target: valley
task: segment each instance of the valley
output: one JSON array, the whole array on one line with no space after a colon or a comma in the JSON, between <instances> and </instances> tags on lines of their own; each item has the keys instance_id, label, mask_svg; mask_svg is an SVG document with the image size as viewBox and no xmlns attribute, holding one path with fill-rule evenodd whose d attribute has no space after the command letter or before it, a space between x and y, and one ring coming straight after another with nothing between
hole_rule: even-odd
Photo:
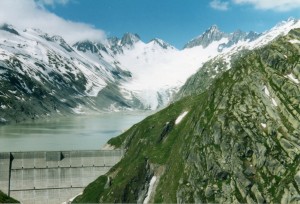
<instances>
[{"instance_id":1,"label":"valley","mask_svg":"<svg viewBox=\"0 0 300 204\"><path fill-rule=\"evenodd\" d=\"M299 202L300 192L300 145L299 141L300 131L299 85L300 81L300 20L291 18L277 24L272 28L263 32L244 31L224 32L214 24L201 34L189 41L180 49L156 37L145 43L138 34L126 33L121 37L108 36L101 40L85 39L72 42L59 35L33 27L24 28L5 23L0 26L0 147L3 156L0 160L0 167L6 172L7 178L0 177L5 189L10 189L10 171L19 171L26 177L26 168L23 172L23 164L31 162L30 170L33 177L38 177L35 167L36 157L26 158L27 154L38 155L41 151L46 162L42 168L46 175L50 175L47 164L51 163L58 173L64 168L74 169L84 179L86 169L94 169L92 179L98 178L88 185L89 181L72 193L73 203L288 203ZM110 166L101 163L99 169L106 168L101 174L93 164L62 167L53 162L69 162L61 152L66 151L74 153L74 160L82 162L89 161L84 155L78 157L77 152L100 149L121 152ZM22 164L16 169L10 169L15 158L11 152L22 152ZM57 173L50 180L64 180L64 174ZM24 186L13 191L28 191ZM0 192L0 199L10 199ZM23 193L15 194L22 199L26 198ZM36 192L34 181L30 191ZM94 162L98 161L90 151ZM73 189L73 185L62 187ZM44 197L51 199L51 194ZM29 179L21 177L25 182Z\"/></svg>"},{"instance_id":2,"label":"valley","mask_svg":"<svg viewBox=\"0 0 300 204\"><path fill-rule=\"evenodd\" d=\"M164 107L169 104L188 78L194 74L206 62L215 58L222 58L229 68L231 56L245 49L254 49L266 44L278 36L287 32L291 29L298 26L299 22L294 19L290 19L261 34L251 32L247 33L239 31L229 34L222 32L214 25L187 44L184 49L179 50L160 39L154 39L147 43L142 42L138 35L127 33L121 38L111 37L104 42L82 41L70 45L60 36L52 36L38 29L31 29L20 30L10 25L4 24L0 30L0 82L2 87L0 95L0 123L16 123L28 120L39 120L39 118L49 118L64 115L80 114L82 112L107 112L125 110L154 110ZM213 74L208 78L217 76Z\"/></svg>"}]
</instances>

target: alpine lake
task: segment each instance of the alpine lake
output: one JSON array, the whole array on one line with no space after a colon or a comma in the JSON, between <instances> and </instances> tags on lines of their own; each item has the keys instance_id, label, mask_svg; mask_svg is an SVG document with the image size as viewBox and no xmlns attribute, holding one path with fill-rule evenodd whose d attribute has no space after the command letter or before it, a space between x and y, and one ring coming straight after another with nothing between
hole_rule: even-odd
<instances>
[{"instance_id":1,"label":"alpine lake","mask_svg":"<svg viewBox=\"0 0 300 204\"><path fill-rule=\"evenodd\" d=\"M138 112L121 112L105 113L90 115L82 115L71 117L61 117L53 119L47 119L39 121L32 121L16 124L0 126L0 152L36 151L88 150L95 150L103 148L103 147L110 138L117 136L128 129L133 125L141 121L145 118L153 113L152 111L140 111Z\"/></svg>"}]
</instances>

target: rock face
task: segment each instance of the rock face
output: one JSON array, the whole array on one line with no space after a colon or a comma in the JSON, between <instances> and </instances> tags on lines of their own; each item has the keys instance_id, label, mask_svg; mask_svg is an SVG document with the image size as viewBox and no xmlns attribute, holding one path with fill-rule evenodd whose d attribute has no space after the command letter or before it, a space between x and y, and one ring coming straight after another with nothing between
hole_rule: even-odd
<instances>
[{"instance_id":1,"label":"rock face","mask_svg":"<svg viewBox=\"0 0 300 204\"><path fill-rule=\"evenodd\" d=\"M19 34L12 26L7 24L2 24L4 25L0 25L0 30L3 30L16 35L20 35Z\"/></svg>"},{"instance_id":2,"label":"rock face","mask_svg":"<svg viewBox=\"0 0 300 204\"><path fill-rule=\"evenodd\" d=\"M201 46L204 48L211 44L211 43L219 41L226 38L227 42L226 43L222 43L219 47L220 51L225 48L231 47L231 46L240 41L252 41L256 39L261 35L252 31L248 33L238 30L232 33L225 33L219 30L219 28L215 25L213 25L201 35L195 38L189 42L183 47L186 48L192 48L197 46Z\"/></svg>"},{"instance_id":3,"label":"rock face","mask_svg":"<svg viewBox=\"0 0 300 204\"><path fill-rule=\"evenodd\" d=\"M121 40L121 45L126 46L132 47L136 42L140 41L140 37L137 34L127 33L125 34L124 34Z\"/></svg>"},{"instance_id":4,"label":"rock face","mask_svg":"<svg viewBox=\"0 0 300 204\"><path fill-rule=\"evenodd\" d=\"M111 145L124 148L126 152L125 157L107 175L111 180L110 186L100 191L95 191L98 196L97 201L82 200L78 198L77 202L135 202L143 200L147 195L140 192L148 186L153 175L157 175L149 202L208 203L295 203L299 201L300 193L300 99L300 30L292 30L287 36L281 37L264 47L244 53L232 60L229 70L225 69L208 83L200 83L202 75L196 75L189 82L190 92L183 91L184 98L170 105L170 106L136 125L122 135L109 141ZM189 112L179 123L174 124L175 120L185 111ZM222 66L221 62L217 61L211 63L208 67ZM88 195L92 189L86 188L83 195ZM144 182L136 182L140 176ZM98 189L103 189L100 183Z\"/></svg>"},{"instance_id":5,"label":"rock face","mask_svg":"<svg viewBox=\"0 0 300 204\"><path fill-rule=\"evenodd\" d=\"M213 25L201 35L198 37L192 40L185 45L184 48L191 48L196 46L200 46L206 47L211 43L215 41L218 41L222 39L223 38L227 37L227 34L220 31L216 25Z\"/></svg>"}]
</instances>

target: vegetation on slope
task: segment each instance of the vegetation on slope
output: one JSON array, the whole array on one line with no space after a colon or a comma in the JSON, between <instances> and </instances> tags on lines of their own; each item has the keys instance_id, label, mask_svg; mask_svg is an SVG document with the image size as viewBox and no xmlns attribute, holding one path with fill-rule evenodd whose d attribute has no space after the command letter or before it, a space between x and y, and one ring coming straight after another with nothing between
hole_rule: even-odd
<instances>
[{"instance_id":1,"label":"vegetation on slope","mask_svg":"<svg viewBox=\"0 0 300 204\"><path fill-rule=\"evenodd\" d=\"M173 104L156 114L147 118L120 136L109 141L110 144L126 150L126 156L106 174L108 182L99 182L104 176L95 181L98 185L96 190L92 184L86 188L82 196L83 200L78 197L77 202L129 202L141 202L150 194L150 202L205 202L232 203L236 202L259 203L286 203L299 201L300 189L300 85L298 80L300 76L300 43L300 30L292 30L288 36L282 37L262 48L247 53L233 62L230 70L226 71L211 81L211 85L200 93L188 96ZM185 111L189 112L179 124L175 124L177 117ZM150 182L154 175L156 179L152 192L148 192ZM97 192L97 199L90 200L87 195L92 192ZM197 90L198 83L190 83L190 89Z\"/></svg>"},{"instance_id":2,"label":"vegetation on slope","mask_svg":"<svg viewBox=\"0 0 300 204\"><path fill-rule=\"evenodd\" d=\"M20 203L20 202L12 198L5 194L1 191L0 192L0 203Z\"/></svg>"}]
</instances>

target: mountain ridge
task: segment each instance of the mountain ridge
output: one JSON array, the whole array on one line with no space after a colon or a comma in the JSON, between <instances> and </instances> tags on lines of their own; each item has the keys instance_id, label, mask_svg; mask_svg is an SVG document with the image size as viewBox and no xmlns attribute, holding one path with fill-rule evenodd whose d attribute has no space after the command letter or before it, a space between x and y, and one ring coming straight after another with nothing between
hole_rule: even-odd
<instances>
[{"instance_id":1,"label":"mountain ridge","mask_svg":"<svg viewBox=\"0 0 300 204\"><path fill-rule=\"evenodd\" d=\"M252 33L254 39L245 41L246 35L240 31L232 36L232 40L213 41L205 48L198 46L178 51L175 47L159 39L154 39L147 43L141 41L139 35L127 33L121 39L114 37L109 39L105 42L95 42L87 40L69 45L62 37L48 34L38 29L30 29L20 30L9 25L4 25L0 31L0 53L1 69L0 82L2 86L6 87L6 91L2 90L1 107L5 107L0 115L1 121L18 121L48 117L48 115L71 114L88 111L112 111L140 109L157 109L171 103L174 96L189 77L196 73L203 64L213 59L217 60L221 58L226 61L228 67L230 67L230 62L235 53L245 49L253 49L263 45L294 28L299 26L299 21L295 19L290 20L276 26L272 29L258 36ZM16 110L27 110L19 113L10 111L14 106ZM36 105L32 107L28 102L32 99ZM45 98L40 99L38 92ZM219 32L216 27L214 27L214 32ZM77 111L79 106L83 111ZM238 42L230 44L233 40ZM214 73L209 77L215 77ZM33 90L38 91L35 95ZM70 94L66 94L67 89ZM65 99L66 95L70 98Z\"/></svg>"}]
</instances>

